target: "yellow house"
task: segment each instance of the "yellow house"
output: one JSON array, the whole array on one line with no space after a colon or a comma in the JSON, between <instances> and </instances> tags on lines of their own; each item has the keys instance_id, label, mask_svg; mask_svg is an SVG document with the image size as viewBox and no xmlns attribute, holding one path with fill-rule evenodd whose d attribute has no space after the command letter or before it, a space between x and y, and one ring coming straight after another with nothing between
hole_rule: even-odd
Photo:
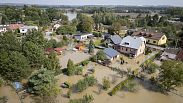
<instances>
[{"instance_id":1,"label":"yellow house","mask_svg":"<svg viewBox=\"0 0 183 103\"><path fill-rule=\"evenodd\" d=\"M160 46L161 45L162 45L166 44L167 40L167 38L165 34L156 32L135 32L131 35L136 36L142 36L146 39L147 43Z\"/></svg>"}]
</instances>

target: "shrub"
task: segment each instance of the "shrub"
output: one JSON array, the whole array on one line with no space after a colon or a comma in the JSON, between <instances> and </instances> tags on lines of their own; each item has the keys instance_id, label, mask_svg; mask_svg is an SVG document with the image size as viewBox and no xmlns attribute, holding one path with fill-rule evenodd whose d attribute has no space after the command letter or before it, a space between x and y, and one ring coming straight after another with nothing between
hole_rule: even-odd
<instances>
[{"instance_id":1,"label":"shrub","mask_svg":"<svg viewBox=\"0 0 183 103\"><path fill-rule=\"evenodd\" d=\"M68 102L71 103L91 103L94 99L92 95L87 95L87 94L82 97L84 98L78 99L72 99Z\"/></svg>"},{"instance_id":2,"label":"shrub","mask_svg":"<svg viewBox=\"0 0 183 103\"><path fill-rule=\"evenodd\" d=\"M115 94L116 94L116 92L120 90L126 83L133 79L133 77L129 77L129 78L121 82L113 88L111 92L108 94L111 95L111 96Z\"/></svg>"},{"instance_id":3,"label":"shrub","mask_svg":"<svg viewBox=\"0 0 183 103\"><path fill-rule=\"evenodd\" d=\"M85 66L89 63L89 60L86 60L81 63L84 67Z\"/></svg>"},{"instance_id":4,"label":"shrub","mask_svg":"<svg viewBox=\"0 0 183 103\"><path fill-rule=\"evenodd\" d=\"M103 85L103 89L105 90L109 90L107 89L110 88L110 82L108 78L103 78L103 83L102 81Z\"/></svg>"},{"instance_id":5,"label":"shrub","mask_svg":"<svg viewBox=\"0 0 183 103\"><path fill-rule=\"evenodd\" d=\"M92 76L90 76L83 79L84 80L79 80L77 84L76 85L76 89L80 92L81 92L86 89L90 86L94 86L92 85L96 84L96 79Z\"/></svg>"}]
</instances>

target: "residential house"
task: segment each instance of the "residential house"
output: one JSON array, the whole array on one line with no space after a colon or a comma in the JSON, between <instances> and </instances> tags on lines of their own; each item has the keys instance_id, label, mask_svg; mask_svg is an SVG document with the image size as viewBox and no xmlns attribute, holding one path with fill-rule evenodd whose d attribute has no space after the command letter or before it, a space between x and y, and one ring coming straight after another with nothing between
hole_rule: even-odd
<instances>
[{"instance_id":1,"label":"residential house","mask_svg":"<svg viewBox=\"0 0 183 103\"><path fill-rule=\"evenodd\" d=\"M24 24L11 24L8 26L8 30L14 31L24 26Z\"/></svg>"},{"instance_id":2,"label":"residential house","mask_svg":"<svg viewBox=\"0 0 183 103\"><path fill-rule=\"evenodd\" d=\"M115 46L120 44L122 40L122 38L118 35L115 35L111 36L111 37L107 39L108 46L110 46L114 48L115 50Z\"/></svg>"},{"instance_id":3,"label":"residential house","mask_svg":"<svg viewBox=\"0 0 183 103\"><path fill-rule=\"evenodd\" d=\"M56 30L62 25L58 24L55 24L53 27L52 31Z\"/></svg>"},{"instance_id":4,"label":"residential house","mask_svg":"<svg viewBox=\"0 0 183 103\"><path fill-rule=\"evenodd\" d=\"M54 48L54 51L58 54L56 55L61 55L63 53L63 49L61 48Z\"/></svg>"},{"instance_id":5,"label":"residential house","mask_svg":"<svg viewBox=\"0 0 183 103\"><path fill-rule=\"evenodd\" d=\"M94 36L93 35L92 33L87 33L85 34L78 34L74 35L74 37L76 40L83 41Z\"/></svg>"},{"instance_id":6,"label":"residential house","mask_svg":"<svg viewBox=\"0 0 183 103\"><path fill-rule=\"evenodd\" d=\"M58 54L56 55L61 55L63 53L63 49L61 48L46 48L45 50L45 54L47 54L47 55L54 51Z\"/></svg>"},{"instance_id":7,"label":"residential house","mask_svg":"<svg viewBox=\"0 0 183 103\"><path fill-rule=\"evenodd\" d=\"M7 31L8 25L0 25L0 33L3 33Z\"/></svg>"},{"instance_id":8,"label":"residential house","mask_svg":"<svg viewBox=\"0 0 183 103\"><path fill-rule=\"evenodd\" d=\"M155 45L159 45L157 46L162 45L166 44L167 40L167 38L165 34L156 32L151 32L141 31L137 31L139 32L135 32L131 35L134 36L142 37L143 36L147 41L147 43Z\"/></svg>"},{"instance_id":9,"label":"residential house","mask_svg":"<svg viewBox=\"0 0 183 103\"><path fill-rule=\"evenodd\" d=\"M76 49L80 51L82 51L86 48L84 48L84 44L82 43L80 43L76 45L75 48Z\"/></svg>"},{"instance_id":10,"label":"residential house","mask_svg":"<svg viewBox=\"0 0 183 103\"><path fill-rule=\"evenodd\" d=\"M18 28L20 29L20 33L25 34L29 31L36 30L38 30L38 26L25 26Z\"/></svg>"},{"instance_id":11,"label":"residential house","mask_svg":"<svg viewBox=\"0 0 183 103\"><path fill-rule=\"evenodd\" d=\"M161 55L160 60L176 60L177 54L179 53L180 49L176 48L166 48L162 54Z\"/></svg>"},{"instance_id":12,"label":"residential house","mask_svg":"<svg viewBox=\"0 0 183 103\"><path fill-rule=\"evenodd\" d=\"M117 51L111 48L106 48L103 50L106 55L107 59L111 60L111 61L115 59L116 58L118 58L120 53Z\"/></svg>"},{"instance_id":13,"label":"residential house","mask_svg":"<svg viewBox=\"0 0 183 103\"><path fill-rule=\"evenodd\" d=\"M134 37L130 36L126 36L128 37L123 38L120 44L118 45L117 50L122 53L126 54L132 57L136 57L144 53L146 41L146 39L142 37L138 37L132 36Z\"/></svg>"}]
</instances>

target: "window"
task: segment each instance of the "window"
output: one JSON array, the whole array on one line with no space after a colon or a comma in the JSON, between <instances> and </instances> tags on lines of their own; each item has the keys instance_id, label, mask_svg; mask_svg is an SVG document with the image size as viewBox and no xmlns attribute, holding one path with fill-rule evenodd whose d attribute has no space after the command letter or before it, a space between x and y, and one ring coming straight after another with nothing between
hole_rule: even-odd
<instances>
[{"instance_id":1,"label":"window","mask_svg":"<svg viewBox=\"0 0 183 103\"><path fill-rule=\"evenodd\" d=\"M128 51L127 47L126 50L127 51Z\"/></svg>"},{"instance_id":2,"label":"window","mask_svg":"<svg viewBox=\"0 0 183 103\"><path fill-rule=\"evenodd\" d=\"M146 41L149 42L150 42L150 40Z\"/></svg>"},{"instance_id":3,"label":"window","mask_svg":"<svg viewBox=\"0 0 183 103\"><path fill-rule=\"evenodd\" d=\"M156 41L153 41L153 43L156 43Z\"/></svg>"},{"instance_id":4,"label":"window","mask_svg":"<svg viewBox=\"0 0 183 103\"><path fill-rule=\"evenodd\" d=\"M162 40L166 39L164 38L166 37L162 37Z\"/></svg>"}]
</instances>

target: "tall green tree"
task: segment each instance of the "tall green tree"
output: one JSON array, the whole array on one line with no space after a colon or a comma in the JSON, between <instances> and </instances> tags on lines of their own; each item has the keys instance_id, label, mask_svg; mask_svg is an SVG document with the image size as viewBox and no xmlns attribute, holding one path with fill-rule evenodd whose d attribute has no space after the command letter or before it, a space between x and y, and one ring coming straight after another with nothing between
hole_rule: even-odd
<instances>
[{"instance_id":1,"label":"tall green tree","mask_svg":"<svg viewBox=\"0 0 183 103\"><path fill-rule=\"evenodd\" d=\"M63 34L61 35L68 34L74 34L76 31L76 27L74 26L68 25L64 25L60 27L56 30L57 35L58 34Z\"/></svg>"},{"instance_id":2,"label":"tall green tree","mask_svg":"<svg viewBox=\"0 0 183 103\"><path fill-rule=\"evenodd\" d=\"M75 69L73 61L69 59L67 65L67 75L74 75L75 71Z\"/></svg>"},{"instance_id":3,"label":"tall green tree","mask_svg":"<svg viewBox=\"0 0 183 103\"><path fill-rule=\"evenodd\" d=\"M44 63L44 61L45 57L43 53L44 53L42 49L40 49L37 45L30 41L27 41L23 46L23 52L27 59L30 61L30 65L33 67L37 68L41 67Z\"/></svg>"},{"instance_id":4,"label":"tall green tree","mask_svg":"<svg viewBox=\"0 0 183 103\"><path fill-rule=\"evenodd\" d=\"M94 22L92 18L83 14L78 17L79 23L77 26L77 30L83 32L92 32L93 28L93 24Z\"/></svg>"},{"instance_id":5,"label":"tall green tree","mask_svg":"<svg viewBox=\"0 0 183 103\"><path fill-rule=\"evenodd\" d=\"M0 35L0 49L4 49L8 51L6 52L13 51L21 51L21 42L17 39L15 35L17 35L11 32L7 32L2 35Z\"/></svg>"},{"instance_id":6,"label":"tall green tree","mask_svg":"<svg viewBox=\"0 0 183 103\"><path fill-rule=\"evenodd\" d=\"M56 72L56 71L60 70L59 58L58 60L56 52L51 52L48 56L48 57L51 67L47 69L49 69L52 70Z\"/></svg>"},{"instance_id":7,"label":"tall green tree","mask_svg":"<svg viewBox=\"0 0 183 103\"><path fill-rule=\"evenodd\" d=\"M90 42L88 48L89 49L88 53L94 53L94 45L95 47L93 40L90 40Z\"/></svg>"},{"instance_id":8,"label":"tall green tree","mask_svg":"<svg viewBox=\"0 0 183 103\"><path fill-rule=\"evenodd\" d=\"M175 87L183 85L183 63L180 61L167 61L163 62L163 63L161 67L162 70L160 78L160 82L163 88L167 90L170 90L175 88Z\"/></svg>"},{"instance_id":9,"label":"tall green tree","mask_svg":"<svg viewBox=\"0 0 183 103\"><path fill-rule=\"evenodd\" d=\"M9 54L8 52L4 50L0 50L1 51L0 56L0 72L1 70L0 74L4 79L12 81L19 81L25 78L26 78L30 75L31 71L28 60L26 58L23 54L16 51L11 51Z\"/></svg>"},{"instance_id":10,"label":"tall green tree","mask_svg":"<svg viewBox=\"0 0 183 103\"><path fill-rule=\"evenodd\" d=\"M37 95L41 97L43 100L44 102L44 99L48 100L51 99L51 100L55 100L56 97L60 91L59 87L56 86L56 79L54 77L54 72L51 71L43 68L33 74L28 80L28 90L29 92ZM54 102L52 101L51 101L51 103ZM49 98L49 99L45 99L48 98Z\"/></svg>"}]
</instances>

